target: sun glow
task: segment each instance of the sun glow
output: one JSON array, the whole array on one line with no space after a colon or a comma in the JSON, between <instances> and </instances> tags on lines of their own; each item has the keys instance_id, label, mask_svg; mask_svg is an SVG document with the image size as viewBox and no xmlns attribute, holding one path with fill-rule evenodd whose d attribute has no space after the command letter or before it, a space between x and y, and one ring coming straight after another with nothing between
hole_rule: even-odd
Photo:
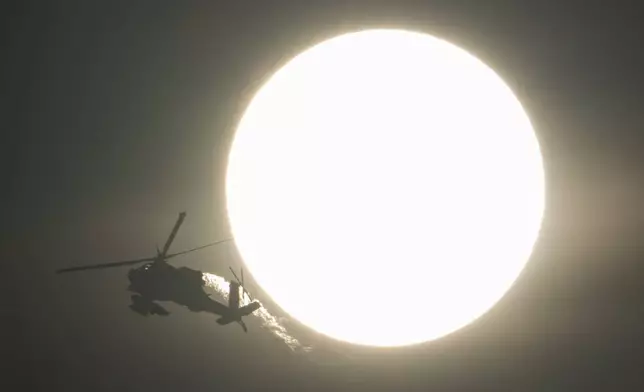
<instances>
[{"instance_id":1,"label":"sun glow","mask_svg":"<svg viewBox=\"0 0 644 392\"><path fill-rule=\"evenodd\" d=\"M539 145L526 113L510 89L490 68L460 48L428 35L398 30L370 30L338 36L301 53L277 72L256 94L239 124L229 157L226 188L228 212L235 240L245 264L261 287L289 314L320 333L352 343L381 346L409 345L439 338L465 326L486 312L506 293L525 266L538 235L544 208L544 176Z\"/></svg>"}]
</instances>

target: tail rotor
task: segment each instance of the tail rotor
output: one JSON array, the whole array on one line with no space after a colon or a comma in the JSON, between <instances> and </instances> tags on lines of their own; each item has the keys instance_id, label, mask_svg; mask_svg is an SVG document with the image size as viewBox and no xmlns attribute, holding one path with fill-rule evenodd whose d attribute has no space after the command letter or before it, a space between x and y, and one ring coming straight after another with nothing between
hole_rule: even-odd
<instances>
[{"instance_id":1,"label":"tail rotor","mask_svg":"<svg viewBox=\"0 0 644 392\"><path fill-rule=\"evenodd\" d=\"M241 276L241 281L239 278L231 267L229 267L230 270L234 277L237 281L245 294L247 295L251 302L254 301L254 300L244 285L244 278L243 269L242 267L240 272Z\"/></svg>"}]
</instances>

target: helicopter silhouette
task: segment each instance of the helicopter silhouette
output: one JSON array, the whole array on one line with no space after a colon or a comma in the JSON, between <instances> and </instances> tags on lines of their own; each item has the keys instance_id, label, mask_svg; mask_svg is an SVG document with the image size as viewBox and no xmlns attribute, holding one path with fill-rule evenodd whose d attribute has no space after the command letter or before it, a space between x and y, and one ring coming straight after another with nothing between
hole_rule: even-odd
<instances>
[{"instance_id":1,"label":"helicopter silhouette","mask_svg":"<svg viewBox=\"0 0 644 392\"><path fill-rule=\"evenodd\" d=\"M57 274L79 271L109 268L147 263L140 267L131 269L128 273L129 284L128 290L134 293L131 297L130 309L141 315L169 315L169 312L158 303L164 301L174 302L185 307L194 312L206 312L221 316L216 322L222 326L236 321L247 333L247 328L242 318L251 314L261 307L260 303L253 300L243 284L243 268L241 272L241 281L237 276L234 271L230 268L236 281L230 281L229 303L226 305L211 298L204 290L203 272L184 267L176 268L167 261L174 257L226 242L232 239L227 239L179 252L170 254L168 252L175 237L186 216L186 212L181 212L162 250L157 249L156 256L139 259L90 265L65 268L57 270ZM240 307L240 287L252 301L248 304Z\"/></svg>"}]
</instances>

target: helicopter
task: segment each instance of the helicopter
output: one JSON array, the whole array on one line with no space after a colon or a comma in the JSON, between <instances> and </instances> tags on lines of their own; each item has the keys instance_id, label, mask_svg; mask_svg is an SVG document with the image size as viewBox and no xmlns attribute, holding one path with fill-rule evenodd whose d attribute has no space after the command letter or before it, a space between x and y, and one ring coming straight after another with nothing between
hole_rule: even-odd
<instances>
[{"instance_id":1,"label":"helicopter","mask_svg":"<svg viewBox=\"0 0 644 392\"><path fill-rule=\"evenodd\" d=\"M186 307L190 310L196 312L206 312L221 316L216 322L222 326L236 321L247 333L247 328L242 318L251 314L261 307L260 303L253 300L243 284L243 268L241 272L241 281L237 276L234 271L230 268L236 281L230 281L229 303L226 305L211 298L203 289L205 283L202 272L185 267L174 267L167 261L178 256L230 241L232 239L226 239L176 253L168 253L171 245L186 216L186 212L181 212L162 250L157 247L155 256L139 259L98 264L72 267L57 270L57 274L86 270L101 269L145 263L142 267L131 268L128 274L129 283L128 290L134 293L131 297L130 309L137 313L145 316L150 315L166 316L170 313L157 302L170 301ZM240 307L240 287L251 300L249 304Z\"/></svg>"}]
</instances>

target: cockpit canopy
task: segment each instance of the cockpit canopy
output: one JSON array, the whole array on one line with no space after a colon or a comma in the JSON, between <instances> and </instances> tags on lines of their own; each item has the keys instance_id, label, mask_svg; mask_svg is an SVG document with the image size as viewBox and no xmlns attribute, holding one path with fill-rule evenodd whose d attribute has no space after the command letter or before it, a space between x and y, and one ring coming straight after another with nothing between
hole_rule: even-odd
<instances>
[{"instance_id":1,"label":"cockpit canopy","mask_svg":"<svg viewBox=\"0 0 644 392\"><path fill-rule=\"evenodd\" d=\"M128 273L128 277L131 281L139 276L149 270L152 265L151 262L140 267L131 269Z\"/></svg>"}]
</instances>

